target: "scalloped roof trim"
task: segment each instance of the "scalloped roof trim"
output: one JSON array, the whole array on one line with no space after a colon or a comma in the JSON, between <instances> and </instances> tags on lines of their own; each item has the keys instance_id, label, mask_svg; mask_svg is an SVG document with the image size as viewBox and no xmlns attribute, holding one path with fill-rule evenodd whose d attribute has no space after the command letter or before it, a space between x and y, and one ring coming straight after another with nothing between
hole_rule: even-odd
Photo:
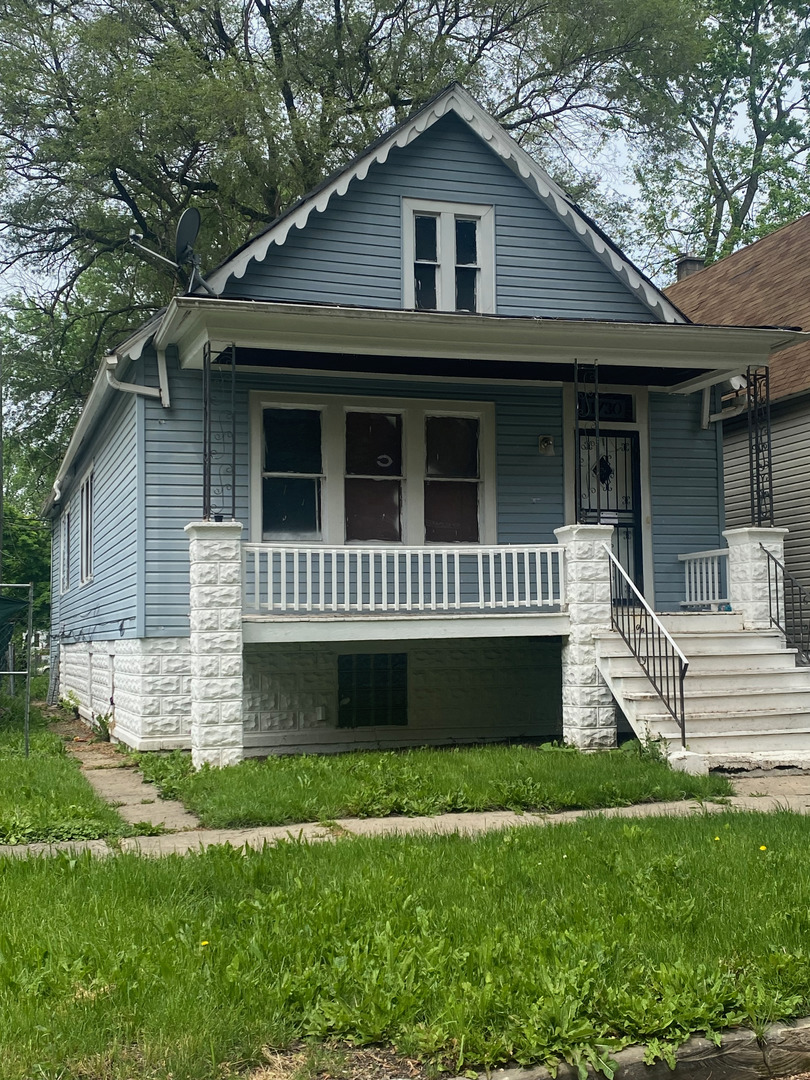
<instances>
[{"instance_id":1,"label":"scalloped roof trim","mask_svg":"<svg viewBox=\"0 0 810 1080\"><path fill-rule=\"evenodd\" d=\"M325 185L256 237L209 276L208 283L220 293L231 278L242 279L251 261L263 261L272 245L282 246L293 229L303 230L313 212L324 213L333 197L345 195L353 181L365 179L373 165L385 163L393 149L406 147L449 112L455 112L538 196L589 249L663 322L682 323L687 321L674 305L590 225L566 194L547 174L465 90L455 84L372 148Z\"/></svg>"}]
</instances>

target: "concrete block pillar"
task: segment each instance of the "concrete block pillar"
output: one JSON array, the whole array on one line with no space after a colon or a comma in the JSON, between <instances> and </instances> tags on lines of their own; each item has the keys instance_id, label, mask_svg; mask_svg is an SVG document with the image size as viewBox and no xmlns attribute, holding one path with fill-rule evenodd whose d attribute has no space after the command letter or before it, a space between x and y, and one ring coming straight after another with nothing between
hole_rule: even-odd
<instances>
[{"instance_id":1,"label":"concrete block pillar","mask_svg":"<svg viewBox=\"0 0 810 1080\"><path fill-rule=\"evenodd\" d=\"M190 605L191 733L192 760L197 769L205 763L218 766L233 764L241 760L243 751L243 724L242 715L243 681L241 523L199 521L184 526L190 542Z\"/></svg>"},{"instance_id":2,"label":"concrete block pillar","mask_svg":"<svg viewBox=\"0 0 810 1080\"><path fill-rule=\"evenodd\" d=\"M769 561L765 551L769 552L784 564L784 538L788 531L784 528L752 527L739 527L725 530L722 535L726 539L729 551L728 586L732 610L742 615L744 627L748 629L766 629L770 627L769 593L768 577L769 573ZM780 591L780 610L784 612L784 605L781 595L782 586L781 575L775 576L771 569L771 585Z\"/></svg>"},{"instance_id":3,"label":"concrete block pillar","mask_svg":"<svg viewBox=\"0 0 810 1080\"><path fill-rule=\"evenodd\" d=\"M611 625L610 565L605 543L610 547L613 526L578 524L555 529L555 534L560 544L564 546L565 586L566 605L570 622L569 635L562 647L563 736L566 742L584 749L608 748L616 745L616 727L615 704L611 693L596 667L596 649L594 633L609 630Z\"/></svg>"}]
</instances>

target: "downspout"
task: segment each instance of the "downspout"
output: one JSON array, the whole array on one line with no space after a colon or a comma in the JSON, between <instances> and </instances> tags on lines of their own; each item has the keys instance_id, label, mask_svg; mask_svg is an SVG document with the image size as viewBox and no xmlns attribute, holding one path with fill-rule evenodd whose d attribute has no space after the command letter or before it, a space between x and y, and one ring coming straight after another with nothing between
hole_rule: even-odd
<instances>
[{"instance_id":1,"label":"downspout","mask_svg":"<svg viewBox=\"0 0 810 1080\"><path fill-rule=\"evenodd\" d=\"M120 391L137 394L148 397L159 399L164 408L168 408L170 404L167 372L166 365L165 350L159 350L158 355L158 371L160 387L143 386L119 381L113 373L118 364L118 355L111 354L104 357L106 379L109 386Z\"/></svg>"}]
</instances>

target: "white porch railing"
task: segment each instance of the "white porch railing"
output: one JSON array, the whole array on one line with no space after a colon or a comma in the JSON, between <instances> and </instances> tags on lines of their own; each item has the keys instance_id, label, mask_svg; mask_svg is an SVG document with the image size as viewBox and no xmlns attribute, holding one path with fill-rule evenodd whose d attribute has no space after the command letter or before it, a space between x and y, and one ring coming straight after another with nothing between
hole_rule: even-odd
<instances>
[{"instance_id":1,"label":"white porch railing","mask_svg":"<svg viewBox=\"0 0 810 1080\"><path fill-rule=\"evenodd\" d=\"M685 583L685 599L682 603L682 607L697 607L715 610L729 606L728 587L728 549L716 549L678 555L678 560L684 563Z\"/></svg>"},{"instance_id":2,"label":"white porch railing","mask_svg":"<svg viewBox=\"0 0 810 1080\"><path fill-rule=\"evenodd\" d=\"M353 547L290 546L248 543L243 545L243 614L344 614L482 611L515 611L560 607L564 601L563 548L557 545L505 546L394 547L379 548Z\"/></svg>"}]
</instances>

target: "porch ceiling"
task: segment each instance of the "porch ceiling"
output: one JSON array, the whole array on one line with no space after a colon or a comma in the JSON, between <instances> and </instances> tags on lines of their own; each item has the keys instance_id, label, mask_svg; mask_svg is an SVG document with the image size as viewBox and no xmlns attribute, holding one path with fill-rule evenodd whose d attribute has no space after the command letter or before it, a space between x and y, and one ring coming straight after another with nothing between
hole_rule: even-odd
<instances>
[{"instance_id":1,"label":"porch ceiling","mask_svg":"<svg viewBox=\"0 0 810 1080\"><path fill-rule=\"evenodd\" d=\"M531 378L555 381L570 379L574 359L587 363L599 359L606 381L649 383L687 392L749 366L767 364L771 352L787 347L807 335L780 329L695 326L690 324L629 323L471 315L452 313L400 311L180 297L171 301L154 341L159 350L176 343L185 367L201 367L204 345L208 341L215 352L234 343L244 356L256 358L256 352L296 355L305 362L291 365L356 371L358 358L365 357L365 370L409 370L420 374L419 365L430 361L430 374L458 374L458 364L463 361L467 377Z\"/></svg>"}]
</instances>

